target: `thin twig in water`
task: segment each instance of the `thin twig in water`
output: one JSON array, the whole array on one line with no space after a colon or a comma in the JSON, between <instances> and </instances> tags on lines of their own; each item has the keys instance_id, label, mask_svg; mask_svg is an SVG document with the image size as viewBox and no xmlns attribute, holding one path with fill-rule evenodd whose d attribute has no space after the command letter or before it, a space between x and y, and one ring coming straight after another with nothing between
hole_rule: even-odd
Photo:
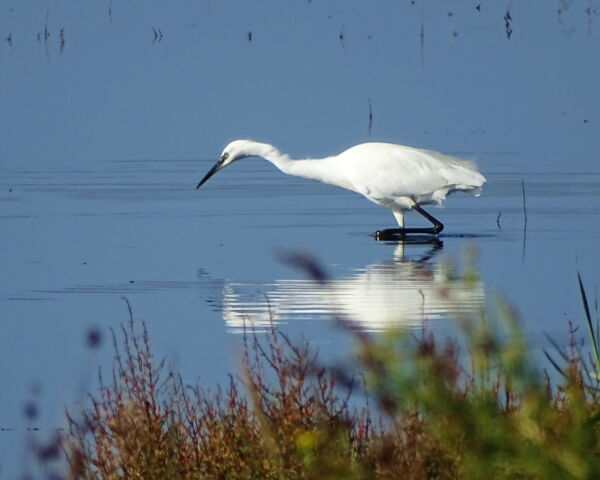
<instances>
[{"instance_id":1,"label":"thin twig in water","mask_svg":"<svg viewBox=\"0 0 600 480\"><path fill-rule=\"evenodd\" d=\"M563 15L568 9L571 2L568 0L558 0L557 12L557 16L558 22L562 25L566 24L565 23L563 16Z\"/></svg>"},{"instance_id":2,"label":"thin twig in water","mask_svg":"<svg viewBox=\"0 0 600 480\"><path fill-rule=\"evenodd\" d=\"M163 36L161 29L158 27L152 27L153 33L154 33L154 37L152 42L153 44L158 42L159 44L162 40Z\"/></svg>"},{"instance_id":3,"label":"thin twig in water","mask_svg":"<svg viewBox=\"0 0 600 480\"><path fill-rule=\"evenodd\" d=\"M502 229L501 225L500 220L502 213L500 210L497 216L496 222L498 227L498 229Z\"/></svg>"},{"instance_id":4,"label":"thin twig in water","mask_svg":"<svg viewBox=\"0 0 600 480\"><path fill-rule=\"evenodd\" d=\"M425 40L424 21L424 11L422 6L421 10L420 27L420 56L422 69L424 66L424 44Z\"/></svg>"},{"instance_id":5,"label":"thin twig in water","mask_svg":"<svg viewBox=\"0 0 600 480\"><path fill-rule=\"evenodd\" d=\"M50 61L48 45L48 38L50 37L50 33L48 29L49 9L47 9L45 17L44 30L44 44L47 61Z\"/></svg>"},{"instance_id":6,"label":"thin twig in water","mask_svg":"<svg viewBox=\"0 0 600 480\"><path fill-rule=\"evenodd\" d=\"M342 27L340 33L338 37L339 40L343 50L345 50L345 37L344 33L345 25L342 25Z\"/></svg>"},{"instance_id":7,"label":"thin twig in water","mask_svg":"<svg viewBox=\"0 0 600 480\"><path fill-rule=\"evenodd\" d=\"M62 55L65 46L64 27L60 29L59 36L59 46L60 52Z\"/></svg>"},{"instance_id":8,"label":"thin twig in water","mask_svg":"<svg viewBox=\"0 0 600 480\"><path fill-rule=\"evenodd\" d=\"M368 99L369 114L368 119L369 119L368 128L368 135L371 136L373 123L373 112L371 98Z\"/></svg>"},{"instance_id":9,"label":"thin twig in water","mask_svg":"<svg viewBox=\"0 0 600 480\"><path fill-rule=\"evenodd\" d=\"M447 15L448 16L449 34L449 38L451 46L453 41L453 40L458 37L458 33L455 27L453 19L454 15L454 12L450 11L449 11Z\"/></svg>"},{"instance_id":10,"label":"thin twig in water","mask_svg":"<svg viewBox=\"0 0 600 480\"><path fill-rule=\"evenodd\" d=\"M592 33L592 26L593 14L598 14L597 8L594 8L592 4L592 0L588 0L588 4L586 8L584 10L586 15L587 21L587 33L589 37Z\"/></svg>"},{"instance_id":11,"label":"thin twig in water","mask_svg":"<svg viewBox=\"0 0 600 480\"><path fill-rule=\"evenodd\" d=\"M527 223L527 210L526 201L525 188L524 181L522 178L522 188L523 206L524 218L525 226Z\"/></svg>"},{"instance_id":12,"label":"thin twig in water","mask_svg":"<svg viewBox=\"0 0 600 480\"><path fill-rule=\"evenodd\" d=\"M506 35L508 40L510 40L513 30L511 25L512 21L512 19L510 11L510 6L509 6L504 16L505 28Z\"/></svg>"}]
</instances>

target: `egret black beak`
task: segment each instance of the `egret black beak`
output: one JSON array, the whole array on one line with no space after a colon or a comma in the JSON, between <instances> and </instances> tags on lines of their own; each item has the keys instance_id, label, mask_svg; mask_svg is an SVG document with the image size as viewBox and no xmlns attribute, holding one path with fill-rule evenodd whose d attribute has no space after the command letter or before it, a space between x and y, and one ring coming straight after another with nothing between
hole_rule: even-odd
<instances>
[{"instance_id":1,"label":"egret black beak","mask_svg":"<svg viewBox=\"0 0 600 480\"><path fill-rule=\"evenodd\" d=\"M218 171L223 167L223 161L219 160L210 170L198 184L196 188L197 189L201 187L204 183Z\"/></svg>"}]
</instances>

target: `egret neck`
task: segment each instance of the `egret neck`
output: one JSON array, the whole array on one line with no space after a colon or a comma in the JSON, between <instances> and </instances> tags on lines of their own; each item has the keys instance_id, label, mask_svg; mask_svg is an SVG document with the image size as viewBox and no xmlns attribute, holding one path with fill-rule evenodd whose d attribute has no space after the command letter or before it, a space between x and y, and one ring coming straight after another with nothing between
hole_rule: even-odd
<instances>
[{"instance_id":1,"label":"egret neck","mask_svg":"<svg viewBox=\"0 0 600 480\"><path fill-rule=\"evenodd\" d=\"M306 159L291 159L289 155L283 153L273 146L268 144L249 141L247 145L246 156L256 156L261 157L273 164L281 171L286 174L319 181L325 183L337 186L354 191L357 191L346 178L343 171L340 167L338 157L334 156L314 159L310 158Z\"/></svg>"}]
</instances>

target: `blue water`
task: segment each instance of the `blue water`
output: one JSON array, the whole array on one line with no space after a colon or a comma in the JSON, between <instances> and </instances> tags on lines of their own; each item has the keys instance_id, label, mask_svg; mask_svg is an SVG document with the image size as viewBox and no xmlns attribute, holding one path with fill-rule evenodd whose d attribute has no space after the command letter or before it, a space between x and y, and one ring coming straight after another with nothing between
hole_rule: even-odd
<instances>
[{"instance_id":1,"label":"blue water","mask_svg":"<svg viewBox=\"0 0 600 480\"><path fill-rule=\"evenodd\" d=\"M163 6L114 1L93 6L70 2L44 4L5 2L0 6L0 133L0 247L3 274L0 278L0 478L15 478L28 460L22 449L27 427L39 427L44 434L64 425L63 407L77 408L86 391L94 388L97 366L111 367L109 331L127 318L126 297L136 315L147 322L155 352L189 379L213 386L236 368L242 326L252 324L259 330L272 321L293 334L303 334L329 358L342 358L351 348L351 341L330 321L332 315L350 316L360 328L374 333L391 325L428 325L445 333L451 314L477 311L495 293L503 293L519 312L534 350L544 347L544 333L563 339L567 320L582 320L575 273L580 270L592 298L596 296L600 215L599 121L598 6L594 1L571 2L568 10L559 12L554 4L481 2L480 11L462 2L344 2L171 2ZM488 180L481 198L453 194L444 208L429 210L447 226L438 241L403 245L372 240L373 231L395 225L391 213L348 191L285 176L263 160L247 159L219 173L198 191L194 188L229 141L240 136L269 141L296 157L331 155L361 141L380 140L409 144L475 160ZM291 252L305 252L319 261L332 280L325 290L280 259ZM463 265L466 251L475 253L479 280L471 285L454 284L449 295L440 293L449 264ZM90 329L98 329L104 338L99 349L89 349L85 340ZM23 407L31 401L40 408L34 422L24 419ZM503 19L508 9L512 19L510 40ZM408 224L421 223L415 214L407 214ZM524 213L522 184L525 188L527 224Z\"/></svg>"}]
</instances>

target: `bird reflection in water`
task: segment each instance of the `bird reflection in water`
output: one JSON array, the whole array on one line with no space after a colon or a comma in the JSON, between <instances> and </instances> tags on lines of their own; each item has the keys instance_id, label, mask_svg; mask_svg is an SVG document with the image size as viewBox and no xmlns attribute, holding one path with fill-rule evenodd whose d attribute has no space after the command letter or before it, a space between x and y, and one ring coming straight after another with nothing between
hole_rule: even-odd
<instances>
[{"instance_id":1,"label":"bird reflection in water","mask_svg":"<svg viewBox=\"0 0 600 480\"><path fill-rule=\"evenodd\" d=\"M314 280L281 279L269 284L226 283L223 292L223 315L229 332L243 332L245 327L259 331L283 322L335 318L342 318L361 330L374 332L392 328L421 326L425 323L457 315L469 315L480 310L484 301L484 288L480 280L471 274L467 279L451 275L451 266L438 255L444 246L440 239L429 236L408 237L396 245L392 259L377 262L354 270L347 276L322 282ZM418 258L407 258L405 250L425 247Z\"/></svg>"}]
</instances>

